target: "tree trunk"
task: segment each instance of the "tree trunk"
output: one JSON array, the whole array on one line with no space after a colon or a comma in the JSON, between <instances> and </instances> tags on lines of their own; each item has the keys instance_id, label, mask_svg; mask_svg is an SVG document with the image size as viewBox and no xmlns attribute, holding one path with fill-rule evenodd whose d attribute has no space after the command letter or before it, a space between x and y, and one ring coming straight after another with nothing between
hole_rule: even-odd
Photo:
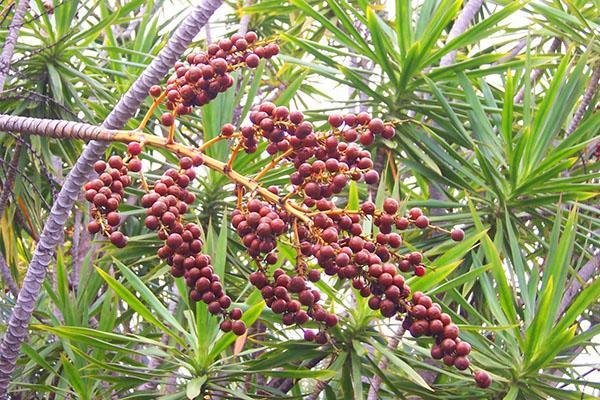
<instances>
[{"instance_id":1,"label":"tree trunk","mask_svg":"<svg viewBox=\"0 0 600 400\"><path fill-rule=\"evenodd\" d=\"M11 314L6 333L0 346L0 398L6 398L7 388L19 354L20 346L27 334L29 322L48 266L58 245L63 241L63 230L73 206L78 197L82 187L92 173L93 164L102 156L107 147L107 143L93 140L86 147L67 177L53 206L31 261L15 306ZM222 0L204 0L192 10L157 56L134 83L109 115L103 124L103 128L114 129L121 128L135 113L145 98L150 87L160 82L174 63L183 53L196 35L215 11L222 4ZM65 124L64 120L56 124Z\"/></svg>"},{"instance_id":2,"label":"tree trunk","mask_svg":"<svg viewBox=\"0 0 600 400\"><path fill-rule=\"evenodd\" d=\"M0 59L0 92L4 91L4 85L7 77L19 32L23 24L23 20L29 6L29 0L20 0L15 10L13 18L9 27L8 34L6 38Z\"/></svg>"}]
</instances>

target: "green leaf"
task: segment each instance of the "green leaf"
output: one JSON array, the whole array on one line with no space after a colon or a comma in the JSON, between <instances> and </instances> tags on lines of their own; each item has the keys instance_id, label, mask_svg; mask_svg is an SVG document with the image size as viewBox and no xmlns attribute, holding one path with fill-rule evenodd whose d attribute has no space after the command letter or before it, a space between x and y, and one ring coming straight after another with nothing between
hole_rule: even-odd
<instances>
[{"instance_id":1,"label":"green leaf","mask_svg":"<svg viewBox=\"0 0 600 400\"><path fill-rule=\"evenodd\" d=\"M184 346L185 342L157 318L154 315L151 310L146 307L140 300L119 282L99 268L96 268L97 271L118 296L122 299L136 312L147 321L158 328L162 331L167 333Z\"/></svg>"},{"instance_id":2,"label":"green leaf","mask_svg":"<svg viewBox=\"0 0 600 400\"><path fill-rule=\"evenodd\" d=\"M197 377L189 381L186 386L186 395L188 399L192 400L201 394L202 387L207 380L207 375L202 375L204 376Z\"/></svg>"},{"instance_id":3,"label":"green leaf","mask_svg":"<svg viewBox=\"0 0 600 400\"><path fill-rule=\"evenodd\" d=\"M371 340L370 343L384 356L405 375L408 379L412 381L418 385L430 391L434 391L421 376L411 367L405 362L388 349L378 342L374 340Z\"/></svg>"},{"instance_id":4,"label":"green leaf","mask_svg":"<svg viewBox=\"0 0 600 400\"><path fill-rule=\"evenodd\" d=\"M134 272L117 259L113 258L113 262L121 272L122 274L129 283L140 295L143 300L151 307L152 311L157 313L162 319L181 333L188 336L189 340L189 334L181 325L168 309L167 309L147 286L142 281Z\"/></svg>"}]
</instances>

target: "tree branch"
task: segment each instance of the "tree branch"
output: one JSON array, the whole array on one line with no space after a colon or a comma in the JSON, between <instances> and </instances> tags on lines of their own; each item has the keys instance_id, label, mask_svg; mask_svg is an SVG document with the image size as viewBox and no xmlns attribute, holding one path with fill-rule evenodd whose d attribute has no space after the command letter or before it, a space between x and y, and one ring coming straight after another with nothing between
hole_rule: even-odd
<instances>
[{"instance_id":1,"label":"tree branch","mask_svg":"<svg viewBox=\"0 0 600 400\"><path fill-rule=\"evenodd\" d=\"M530 79L532 86L540 78L544 71L543 69L535 69L532 73ZM553 52L558 49L562 42L559 38L555 37L551 43L549 48L549 52ZM523 100L525 93L525 85L517 94L514 98L514 103L519 103Z\"/></svg>"},{"instance_id":2,"label":"tree branch","mask_svg":"<svg viewBox=\"0 0 600 400\"><path fill-rule=\"evenodd\" d=\"M3 91L7 75L10 68L11 60L14 53L14 50L20 30L23 25L23 20L29 6L29 0L20 0L15 10L13 18L9 27L8 32L0 58L0 92Z\"/></svg>"},{"instance_id":3,"label":"tree branch","mask_svg":"<svg viewBox=\"0 0 600 400\"><path fill-rule=\"evenodd\" d=\"M92 173L94 164L103 154L108 146L106 142L92 141L86 147L67 177L48 218L26 274L24 283L10 317L6 333L0 345L0 398L6 398L7 389L19 355L21 343L26 339L29 324L48 266L52 259L57 247L63 240L63 230L73 206L79 195L81 188ZM160 82L174 63L183 53L193 39L209 18L223 2L222 0L204 0L192 10L157 56L134 83L105 120L103 127L109 129L121 128L135 113L146 97L151 86ZM54 121L55 126L69 124L63 121Z\"/></svg>"},{"instance_id":4,"label":"tree branch","mask_svg":"<svg viewBox=\"0 0 600 400\"><path fill-rule=\"evenodd\" d=\"M582 282L585 283L600 271L600 253L598 253L583 266L566 289L562 300L559 306L558 315L561 315L571 304L574 299L582 288Z\"/></svg>"},{"instance_id":5,"label":"tree branch","mask_svg":"<svg viewBox=\"0 0 600 400\"><path fill-rule=\"evenodd\" d=\"M446 44L450 41L466 31L474 17L482 6L483 0L469 0L462 10L460 14L454 23L450 31L446 40ZM454 50L442 57L440 61L440 66L447 66L453 64L456 58L457 50Z\"/></svg>"},{"instance_id":6,"label":"tree branch","mask_svg":"<svg viewBox=\"0 0 600 400\"><path fill-rule=\"evenodd\" d=\"M574 132L579 125L588 107L596 94L598 89L598 85L600 78L600 62L597 62L595 67L594 67L592 75L581 102L574 115L570 123L566 132L566 136L569 136L573 132Z\"/></svg>"}]
</instances>

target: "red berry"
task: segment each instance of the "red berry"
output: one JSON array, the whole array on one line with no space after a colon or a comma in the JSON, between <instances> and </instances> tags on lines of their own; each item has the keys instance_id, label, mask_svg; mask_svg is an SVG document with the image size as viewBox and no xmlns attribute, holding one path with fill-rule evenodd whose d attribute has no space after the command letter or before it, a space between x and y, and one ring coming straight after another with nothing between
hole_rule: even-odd
<instances>
[{"instance_id":1,"label":"red berry","mask_svg":"<svg viewBox=\"0 0 600 400\"><path fill-rule=\"evenodd\" d=\"M136 142L132 142L128 144L128 152L133 156L139 155L142 151L142 148L140 144Z\"/></svg>"},{"instance_id":2,"label":"red berry","mask_svg":"<svg viewBox=\"0 0 600 400\"><path fill-rule=\"evenodd\" d=\"M232 328L232 321L230 320L223 320L220 325L220 329L224 332L230 332Z\"/></svg>"},{"instance_id":3,"label":"red berry","mask_svg":"<svg viewBox=\"0 0 600 400\"><path fill-rule=\"evenodd\" d=\"M128 169L133 172L140 172L142 168L142 163L140 159L136 158L132 158L129 162L128 165Z\"/></svg>"},{"instance_id":4,"label":"red berry","mask_svg":"<svg viewBox=\"0 0 600 400\"><path fill-rule=\"evenodd\" d=\"M101 229L101 224L96 221L90 221L87 227L89 233L92 234L98 233Z\"/></svg>"},{"instance_id":5,"label":"red berry","mask_svg":"<svg viewBox=\"0 0 600 400\"><path fill-rule=\"evenodd\" d=\"M236 320L237 320L241 319L242 315L242 310L238 308L235 308L231 310L230 315L231 319Z\"/></svg>"},{"instance_id":6,"label":"red berry","mask_svg":"<svg viewBox=\"0 0 600 400\"><path fill-rule=\"evenodd\" d=\"M244 322L240 320L239 320L232 322L232 331L235 335L239 336L243 335L246 331L246 326Z\"/></svg>"},{"instance_id":7,"label":"red berry","mask_svg":"<svg viewBox=\"0 0 600 400\"><path fill-rule=\"evenodd\" d=\"M393 215L394 214L398 211L398 207L399 207L398 203L395 199L391 198L387 198L384 200L383 207L384 211L389 214Z\"/></svg>"},{"instance_id":8,"label":"red berry","mask_svg":"<svg viewBox=\"0 0 600 400\"><path fill-rule=\"evenodd\" d=\"M119 248L124 248L127 244L127 237L120 232L119 231L115 231L110 234L110 240L112 244Z\"/></svg>"},{"instance_id":9,"label":"red berry","mask_svg":"<svg viewBox=\"0 0 600 400\"><path fill-rule=\"evenodd\" d=\"M492 380L488 373L484 371L478 371L474 373L474 378L476 382L477 385L481 388L486 388L490 386L492 382Z\"/></svg>"},{"instance_id":10,"label":"red berry","mask_svg":"<svg viewBox=\"0 0 600 400\"><path fill-rule=\"evenodd\" d=\"M429 220L426 216L422 215L415 220L415 224L418 228L423 229L428 227L429 225Z\"/></svg>"},{"instance_id":11,"label":"red berry","mask_svg":"<svg viewBox=\"0 0 600 400\"><path fill-rule=\"evenodd\" d=\"M174 124L175 118L173 114L171 113L163 113L161 117L161 123L165 126L171 126Z\"/></svg>"},{"instance_id":12,"label":"red berry","mask_svg":"<svg viewBox=\"0 0 600 400\"><path fill-rule=\"evenodd\" d=\"M106 163L104 161L100 160L96 162L95 161L94 168L95 172L99 174L105 171L106 167Z\"/></svg>"},{"instance_id":13,"label":"red berry","mask_svg":"<svg viewBox=\"0 0 600 400\"><path fill-rule=\"evenodd\" d=\"M451 231L451 236L452 240L457 241L461 241L463 240L465 235L463 230L459 228L456 228Z\"/></svg>"}]
</instances>

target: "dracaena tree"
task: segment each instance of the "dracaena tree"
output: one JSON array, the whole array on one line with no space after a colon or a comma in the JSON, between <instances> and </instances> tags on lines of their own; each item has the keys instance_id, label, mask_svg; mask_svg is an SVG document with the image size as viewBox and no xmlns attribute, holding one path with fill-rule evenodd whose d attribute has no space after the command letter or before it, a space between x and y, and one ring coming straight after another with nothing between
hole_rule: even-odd
<instances>
[{"instance_id":1,"label":"dracaena tree","mask_svg":"<svg viewBox=\"0 0 600 400\"><path fill-rule=\"evenodd\" d=\"M9 4L2 79L13 85L0 102L9 111L0 116L5 174L0 199L1 218L15 218L14 226L3 230L1 272L9 290L2 304L6 329L0 347L0 388L4 397L30 396L98 398L441 398L570 398L592 396L595 378L579 375L597 331L593 310L600 295L597 279L597 170L593 145L600 121L593 108L600 76L594 43L584 40L596 24L591 8L581 3L578 11L538 2L508 4L477 1L378 2L246 2L225 18L237 32L227 34L207 21L222 2L199 1L165 42L157 31L162 3L133 1L127 4L41 2ZM533 35L503 26L516 12L531 16ZM27 78L27 72L48 70L48 80L36 85ZM119 98L119 87L125 92L111 113L97 99ZM204 25L208 41L191 44ZM22 51L16 45L19 32L24 36ZM94 114L109 115L101 125ZM335 90L325 94L322 81ZM85 54L72 49L87 45Z\"/></svg>"}]
</instances>

